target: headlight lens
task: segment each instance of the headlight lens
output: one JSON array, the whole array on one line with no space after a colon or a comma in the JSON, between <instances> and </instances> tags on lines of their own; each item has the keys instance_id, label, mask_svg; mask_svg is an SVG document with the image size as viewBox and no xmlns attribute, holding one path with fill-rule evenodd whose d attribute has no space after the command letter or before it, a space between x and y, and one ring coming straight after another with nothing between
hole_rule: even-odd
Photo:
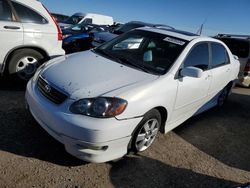
<instances>
[{"instance_id":1,"label":"headlight lens","mask_svg":"<svg viewBox=\"0 0 250 188\"><path fill-rule=\"evenodd\" d=\"M38 78L38 77L40 74L40 73L43 69L45 67L46 63L45 63L41 65L36 71L32 79L35 83L36 82Z\"/></svg>"},{"instance_id":2,"label":"headlight lens","mask_svg":"<svg viewBox=\"0 0 250 188\"><path fill-rule=\"evenodd\" d=\"M88 116L100 118L107 118L114 117L122 113L125 109L127 105L127 101L124 100L119 98L103 97L97 97L99 98L94 98L82 99L73 103L70 107L70 110L72 113L85 115Z\"/></svg>"},{"instance_id":3,"label":"headlight lens","mask_svg":"<svg viewBox=\"0 0 250 188\"><path fill-rule=\"evenodd\" d=\"M67 35L63 35L63 39L67 38L73 35L71 34L65 34Z\"/></svg>"}]
</instances>

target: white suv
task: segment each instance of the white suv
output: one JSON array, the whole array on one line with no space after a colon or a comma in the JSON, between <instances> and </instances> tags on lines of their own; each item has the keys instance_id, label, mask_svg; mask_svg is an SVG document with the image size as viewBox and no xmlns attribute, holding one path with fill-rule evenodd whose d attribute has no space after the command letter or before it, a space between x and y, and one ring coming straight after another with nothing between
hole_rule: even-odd
<instances>
[{"instance_id":1,"label":"white suv","mask_svg":"<svg viewBox=\"0 0 250 188\"><path fill-rule=\"evenodd\" d=\"M60 29L54 19L42 4L36 0L0 0L0 40L1 44L0 51L0 74L6 73L19 79L24 80L29 80L35 72L38 66L46 60L54 56L64 55L65 53L62 47L62 34Z\"/></svg>"},{"instance_id":2,"label":"white suv","mask_svg":"<svg viewBox=\"0 0 250 188\"><path fill-rule=\"evenodd\" d=\"M154 28L141 28L126 33L91 51L87 51L57 58L41 66L34 76L27 85L26 98L30 111L34 117L44 129L56 139L63 143L69 153L83 160L94 162L102 162L116 159L124 155L129 151L137 152L146 150L153 142L160 128L165 133L173 129L192 116L207 110L216 105L220 106L225 102L239 72L239 61L232 54L226 45L215 39L210 38L175 30L165 30Z\"/></svg>"}]
</instances>

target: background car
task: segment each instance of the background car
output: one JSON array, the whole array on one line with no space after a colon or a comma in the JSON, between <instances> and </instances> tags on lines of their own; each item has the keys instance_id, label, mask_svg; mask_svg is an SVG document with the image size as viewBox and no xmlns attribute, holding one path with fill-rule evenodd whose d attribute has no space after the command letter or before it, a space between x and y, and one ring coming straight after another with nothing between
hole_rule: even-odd
<instances>
[{"instance_id":1,"label":"background car","mask_svg":"<svg viewBox=\"0 0 250 188\"><path fill-rule=\"evenodd\" d=\"M250 35L243 35L223 34L219 34L214 38L216 38L224 42L230 49L234 55L238 56L239 60L240 60L241 66L239 75L239 79L238 84L243 85L241 86L249 87L250 85Z\"/></svg>"},{"instance_id":2,"label":"background car","mask_svg":"<svg viewBox=\"0 0 250 188\"><path fill-rule=\"evenodd\" d=\"M69 17L69 16L61 14L56 13L52 13L53 16L58 23L61 22L65 22Z\"/></svg>"},{"instance_id":3,"label":"background car","mask_svg":"<svg viewBox=\"0 0 250 188\"><path fill-rule=\"evenodd\" d=\"M92 44L93 38L94 33L98 32L107 31L109 27L105 26L101 26L93 24L78 24L66 29L62 30L63 34L63 48L67 54L86 50L92 48Z\"/></svg>"},{"instance_id":4,"label":"background car","mask_svg":"<svg viewBox=\"0 0 250 188\"><path fill-rule=\"evenodd\" d=\"M76 13L70 17L64 22L59 24L61 28L61 29L65 29L72 26L76 24L80 24L82 23L89 24L106 25L113 25L114 21L113 22L113 17L108 16L99 14L87 13Z\"/></svg>"},{"instance_id":5,"label":"background car","mask_svg":"<svg viewBox=\"0 0 250 188\"><path fill-rule=\"evenodd\" d=\"M62 34L60 29L55 20L41 3L41 2L33 0L0 0L0 39L1 43L0 50L0 73L16 78L19 80L27 80L31 78L37 69L42 63L51 58L57 56L66 54L62 48Z\"/></svg>"},{"instance_id":6,"label":"background car","mask_svg":"<svg viewBox=\"0 0 250 188\"><path fill-rule=\"evenodd\" d=\"M99 46L105 42L106 42L116 37L121 34L125 33L133 29L141 27L146 27L144 26L159 28L174 29L173 27L166 25L160 24L156 24L148 23L137 21L130 21L132 22L127 22L129 23L119 25L117 28L110 30L112 31L107 32L103 32L95 33L94 35L94 39L92 44L96 47Z\"/></svg>"}]
</instances>

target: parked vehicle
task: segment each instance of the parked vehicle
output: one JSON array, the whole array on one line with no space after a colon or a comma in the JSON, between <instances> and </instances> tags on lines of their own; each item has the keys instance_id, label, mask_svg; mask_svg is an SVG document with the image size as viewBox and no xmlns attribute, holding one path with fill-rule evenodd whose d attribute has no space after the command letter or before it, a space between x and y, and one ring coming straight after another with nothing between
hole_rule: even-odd
<instances>
[{"instance_id":1,"label":"parked vehicle","mask_svg":"<svg viewBox=\"0 0 250 188\"><path fill-rule=\"evenodd\" d=\"M216 38L222 41L229 47L233 54L238 56L240 61L241 65L238 84L239 84L246 87L250 87L250 35L241 35L223 34L219 34L214 38Z\"/></svg>"},{"instance_id":2,"label":"parked vehicle","mask_svg":"<svg viewBox=\"0 0 250 188\"><path fill-rule=\"evenodd\" d=\"M93 35L94 33L108 30L108 27L91 24L78 24L74 26L73 26L68 29L63 30L63 48L66 52L67 54L86 50L92 48Z\"/></svg>"},{"instance_id":3,"label":"parked vehicle","mask_svg":"<svg viewBox=\"0 0 250 188\"><path fill-rule=\"evenodd\" d=\"M58 23L65 22L69 17L69 16L61 14L56 13L52 13L52 15L55 19L57 22Z\"/></svg>"},{"instance_id":4,"label":"parked vehicle","mask_svg":"<svg viewBox=\"0 0 250 188\"><path fill-rule=\"evenodd\" d=\"M106 42L116 37L121 34L125 33L133 29L147 26L148 27L162 28L167 29L174 29L173 27L166 25L160 24L156 24L148 23L137 21L132 21L125 24L121 25L117 28L112 31L108 32L101 32L97 33L94 35L93 46L97 47L98 46L99 46L105 42Z\"/></svg>"},{"instance_id":5,"label":"parked vehicle","mask_svg":"<svg viewBox=\"0 0 250 188\"><path fill-rule=\"evenodd\" d=\"M70 27L66 29L64 29L62 30L63 38L65 38L74 34L89 32L91 31L92 32L101 32L106 31L110 28L108 27L104 25L104 26L94 24L90 24L80 23L82 24L77 24Z\"/></svg>"},{"instance_id":6,"label":"parked vehicle","mask_svg":"<svg viewBox=\"0 0 250 188\"><path fill-rule=\"evenodd\" d=\"M99 14L87 13L76 13L66 20L65 23L59 23L61 29L65 29L73 25L78 24L84 23L87 24L107 25L112 25L114 22L112 17L104 15Z\"/></svg>"},{"instance_id":7,"label":"parked vehicle","mask_svg":"<svg viewBox=\"0 0 250 188\"><path fill-rule=\"evenodd\" d=\"M5 73L20 80L27 80L32 77L39 65L50 58L55 56L64 55L65 53L62 47L62 34L60 28L52 17L39 1L31 0L0 0L0 23L0 39L1 43L0 58L0 73Z\"/></svg>"},{"instance_id":8,"label":"parked vehicle","mask_svg":"<svg viewBox=\"0 0 250 188\"><path fill-rule=\"evenodd\" d=\"M165 30L154 28L141 28L126 33L95 49L76 54L58 58L49 62L38 70L33 78L27 85L26 98L30 111L34 117L44 129L56 139L64 144L67 151L78 158L92 162L103 162L116 159L125 155L130 151L138 152L146 150L154 141L159 130L166 133L178 126L190 117L217 105L221 106L225 102L239 71L239 62L232 54L226 45L220 41L212 38L199 36L189 33L176 30Z\"/></svg>"}]
</instances>

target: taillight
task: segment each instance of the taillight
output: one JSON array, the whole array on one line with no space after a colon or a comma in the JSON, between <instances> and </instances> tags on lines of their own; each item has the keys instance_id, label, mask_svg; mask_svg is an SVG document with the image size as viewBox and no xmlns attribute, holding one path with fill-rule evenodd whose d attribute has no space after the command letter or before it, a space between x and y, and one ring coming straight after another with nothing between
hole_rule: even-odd
<instances>
[{"instance_id":1,"label":"taillight","mask_svg":"<svg viewBox=\"0 0 250 188\"><path fill-rule=\"evenodd\" d=\"M250 72L250 59L249 59L245 67L244 72Z\"/></svg>"},{"instance_id":2,"label":"taillight","mask_svg":"<svg viewBox=\"0 0 250 188\"><path fill-rule=\"evenodd\" d=\"M45 6L43 4L43 6L46 10L54 22L56 26L57 30L58 41L62 41L63 39L62 32L56 20L51 14Z\"/></svg>"}]
</instances>

